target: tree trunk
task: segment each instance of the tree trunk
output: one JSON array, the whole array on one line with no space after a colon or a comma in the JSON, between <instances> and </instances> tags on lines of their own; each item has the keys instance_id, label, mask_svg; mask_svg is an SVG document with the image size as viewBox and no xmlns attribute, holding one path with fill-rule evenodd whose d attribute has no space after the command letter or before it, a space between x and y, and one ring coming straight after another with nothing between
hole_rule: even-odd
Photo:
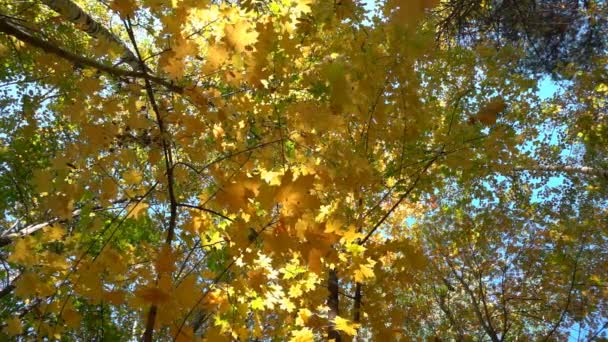
<instances>
[{"instance_id":1,"label":"tree trunk","mask_svg":"<svg viewBox=\"0 0 608 342\"><path fill-rule=\"evenodd\" d=\"M360 324L361 318L362 293L362 284L358 282L357 281L355 288L353 315L353 322L356 324ZM358 336L355 340L359 340Z\"/></svg>"},{"instance_id":2,"label":"tree trunk","mask_svg":"<svg viewBox=\"0 0 608 342\"><path fill-rule=\"evenodd\" d=\"M153 304L150 308L146 322L146 328L143 337L143 341L146 342L151 342L153 337L154 327L156 320L157 310L157 306Z\"/></svg>"},{"instance_id":3,"label":"tree trunk","mask_svg":"<svg viewBox=\"0 0 608 342\"><path fill-rule=\"evenodd\" d=\"M360 283L356 283L355 293L354 300L354 315L353 317L354 323L360 323L360 316L361 312L360 311L361 307L362 293L362 284Z\"/></svg>"},{"instance_id":4,"label":"tree trunk","mask_svg":"<svg viewBox=\"0 0 608 342\"><path fill-rule=\"evenodd\" d=\"M328 318L330 321L328 328L328 339L331 340L332 339L336 342L341 342L341 337L339 332L335 329L335 325L334 320L339 314L339 293L338 276L336 270L329 270L328 285L329 293L327 302L329 307Z\"/></svg>"}]
</instances>

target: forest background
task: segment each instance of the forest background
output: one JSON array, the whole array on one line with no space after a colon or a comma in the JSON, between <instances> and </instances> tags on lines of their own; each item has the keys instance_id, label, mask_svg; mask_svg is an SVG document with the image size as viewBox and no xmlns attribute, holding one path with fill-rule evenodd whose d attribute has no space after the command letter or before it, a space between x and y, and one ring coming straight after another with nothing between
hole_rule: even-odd
<instances>
[{"instance_id":1,"label":"forest background","mask_svg":"<svg viewBox=\"0 0 608 342\"><path fill-rule=\"evenodd\" d=\"M0 1L0 197L0 325L4 339L190 341L339 340L602 340L607 326L607 118L608 74L606 50L608 7L605 1L543 0L390 0L365 3L353 0L247 0L243 1L145 0L83 1L70 0Z\"/></svg>"}]
</instances>

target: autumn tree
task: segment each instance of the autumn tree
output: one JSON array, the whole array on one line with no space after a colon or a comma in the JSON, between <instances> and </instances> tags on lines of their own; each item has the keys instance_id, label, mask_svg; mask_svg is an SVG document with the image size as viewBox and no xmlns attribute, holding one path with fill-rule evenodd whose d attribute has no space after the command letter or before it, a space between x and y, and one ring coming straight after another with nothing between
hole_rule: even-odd
<instances>
[{"instance_id":1,"label":"autumn tree","mask_svg":"<svg viewBox=\"0 0 608 342\"><path fill-rule=\"evenodd\" d=\"M560 96L543 100L537 94L538 73L521 68L521 60L534 58L526 44L494 44L491 35L467 45L448 27L456 2L387 0L371 6L358 1L284 0L212 1L182 0L125 0L103 1L47 0L28 2L0 1L1 122L0 189L3 195L0 238L3 287L0 291L0 323L3 333L15 339L187 341L194 340L401 340L431 338L466 340L556 339L571 335L575 329L588 338L600 337L606 327L606 143L606 56L596 48L589 63L571 63L558 71L573 76ZM475 6L479 11L494 7L484 0ZM436 40L446 31L454 45ZM588 11L601 11L601 2L592 2ZM540 15L528 7L521 9L530 16Z\"/></svg>"}]
</instances>

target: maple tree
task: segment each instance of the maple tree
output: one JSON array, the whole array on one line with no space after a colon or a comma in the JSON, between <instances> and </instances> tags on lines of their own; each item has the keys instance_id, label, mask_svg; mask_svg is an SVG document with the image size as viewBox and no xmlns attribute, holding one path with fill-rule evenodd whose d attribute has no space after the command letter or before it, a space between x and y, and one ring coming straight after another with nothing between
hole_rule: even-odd
<instances>
[{"instance_id":1,"label":"maple tree","mask_svg":"<svg viewBox=\"0 0 608 342\"><path fill-rule=\"evenodd\" d=\"M511 37L497 47L495 31L478 31L474 44L465 44L446 27L459 5L477 10L456 16L459 21L495 8L491 1L386 0L377 2L373 10L358 1L284 0L210 1L190 0L124 0L102 1L50 0L19 2L0 0L1 123L0 178L0 257L3 286L0 290L0 328L7 337L58 340L293 340L402 340L431 338L469 340L559 339L577 333L590 339L603 336L607 322L607 145L606 98L608 94L607 57L597 48L585 63L551 64L551 72L566 80L559 96L542 100L538 94L538 73L520 69L522 58L530 59L530 47ZM593 21L607 13L605 3L591 0L576 13Z\"/></svg>"}]
</instances>

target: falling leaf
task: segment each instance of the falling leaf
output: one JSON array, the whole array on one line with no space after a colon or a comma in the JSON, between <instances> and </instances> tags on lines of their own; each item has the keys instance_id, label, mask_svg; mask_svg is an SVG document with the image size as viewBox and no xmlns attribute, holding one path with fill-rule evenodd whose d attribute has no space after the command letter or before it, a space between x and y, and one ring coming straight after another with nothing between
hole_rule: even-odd
<instances>
[{"instance_id":1,"label":"falling leaf","mask_svg":"<svg viewBox=\"0 0 608 342\"><path fill-rule=\"evenodd\" d=\"M162 304L168 302L172 296L167 292L159 287L151 286L146 286L139 289L135 291L135 296L142 298L145 302L156 305Z\"/></svg>"},{"instance_id":2,"label":"falling leaf","mask_svg":"<svg viewBox=\"0 0 608 342\"><path fill-rule=\"evenodd\" d=\"M59 225L55 224L51 226L44 229L44 240L47 241L56 241L61 240L66 233L65 229Z\"/></svg>"},{"instance_id":3,"label":"falling leaf","mask_svg":"<svg viewBox=\"0 0 608 342\"><path fill-rule=\"evenodd\" d=\"M125 299L125 292L123 291L118 290L116 291L112 291L104 293L103 297L105 301L114 305L120 305L124 303Z\"/></svg>"},{"instance_id":4,"label":"falling leaf","mask_svg":"<svg viewBox=\"0 0 608 342\"><path fill-rule=\"evenodd\" d=\"M303 308L298 311L298 315L296 319L296 324L303 326L307 324L312 314L312 313L309 309Z\"/></svg>"},{"instance_id":5,"label":"falling leaf","mask_svg":"<svg viewBox=\"0 0 608 342\"><path fill-rule=\"evenodd\" d=\"M321 250L314 248L312 249L311 249L308 255L308 266L311 271L315 273L320 274L321 272L321 260L322 254Z\"/></svg>"},{"instance_id":6,"label":"falling leaf","mask_svg":"<svg viewBox=\"0 0 608 342\"><path fill-rule=\"evenodd\" d=\"M82 320L82 316L70 305L70 307L68 307L64 308L62 315L62 317L66 325L73 328L77 328Z\"/></svg>"},{"instance_id":7,"label":"falling leaf","mask_svg":"<svg viewBox=\"0 0 608 342\"><path fill-rule=\"evenodd\" d=\"M138 219L144 215L146 215L147 211L145 210L150 206L146 203L140 202L138 203L132 203L127 206L126 210L128 214L127 213L127 218L131 218Z\"/></svg>"},{"instance_id":8,"label":"falling leaf","mask_svg":"<svg viewBox=\"0 0 608 342\"><path fill-rule=\"evenodd\" d=\"M336 316L334 320L335 328L337 330L343 331L345 333L351 336L356 336L357 334L357 330L359 326L359 324L355 324L350 322L350 321L339 316Z\"/></svg>"},{"instance_id":9,"label":"falling leaf","mask_svg":"<svg viewBox=\"0 0 608 342\"><path fill-rule=\"evenodd\" d=\"M250 302L250 305L251 309L259 311L264 310L265 306L264 305L264 301L262 298L258 297L255 298L255 299Z\"/></svg>"},{"instance_id":10,"label":"falling leaf","mask_svg":"<svg viewBox=\"0 0 608 342\"><path fill-rule=\"evenodd\" d=\"M159 274L166 273L172 273L176 268L176 259L171 247L164 245L158 254L157 259L155 264L157 273Z\"/></svg>"},{"instance_id":11,"label":"falling leaf","mask_svg":"<svg viewBox=\"0 0 608 342\"><path fill-rule=\"evenodd\" d=\"M357 228L353 225L352 225L348 227L348 230L342 233L342 239L341 239L343 243L351 243L357 239L362 238L364 234L357 232Z\"/></svg>"},{"instance_id":12,"label":"falling leaf","mask_svg":"<svg viewBox=\"0 0 608 342\"><path fill-rule=\"evenodd\" d=\"M354 277L355 281L361 283L365 281L374 277L374 273L373 268L375 261L369 259L367 264L360 264L354 273Z\"/></svg>"}]
</instances>

